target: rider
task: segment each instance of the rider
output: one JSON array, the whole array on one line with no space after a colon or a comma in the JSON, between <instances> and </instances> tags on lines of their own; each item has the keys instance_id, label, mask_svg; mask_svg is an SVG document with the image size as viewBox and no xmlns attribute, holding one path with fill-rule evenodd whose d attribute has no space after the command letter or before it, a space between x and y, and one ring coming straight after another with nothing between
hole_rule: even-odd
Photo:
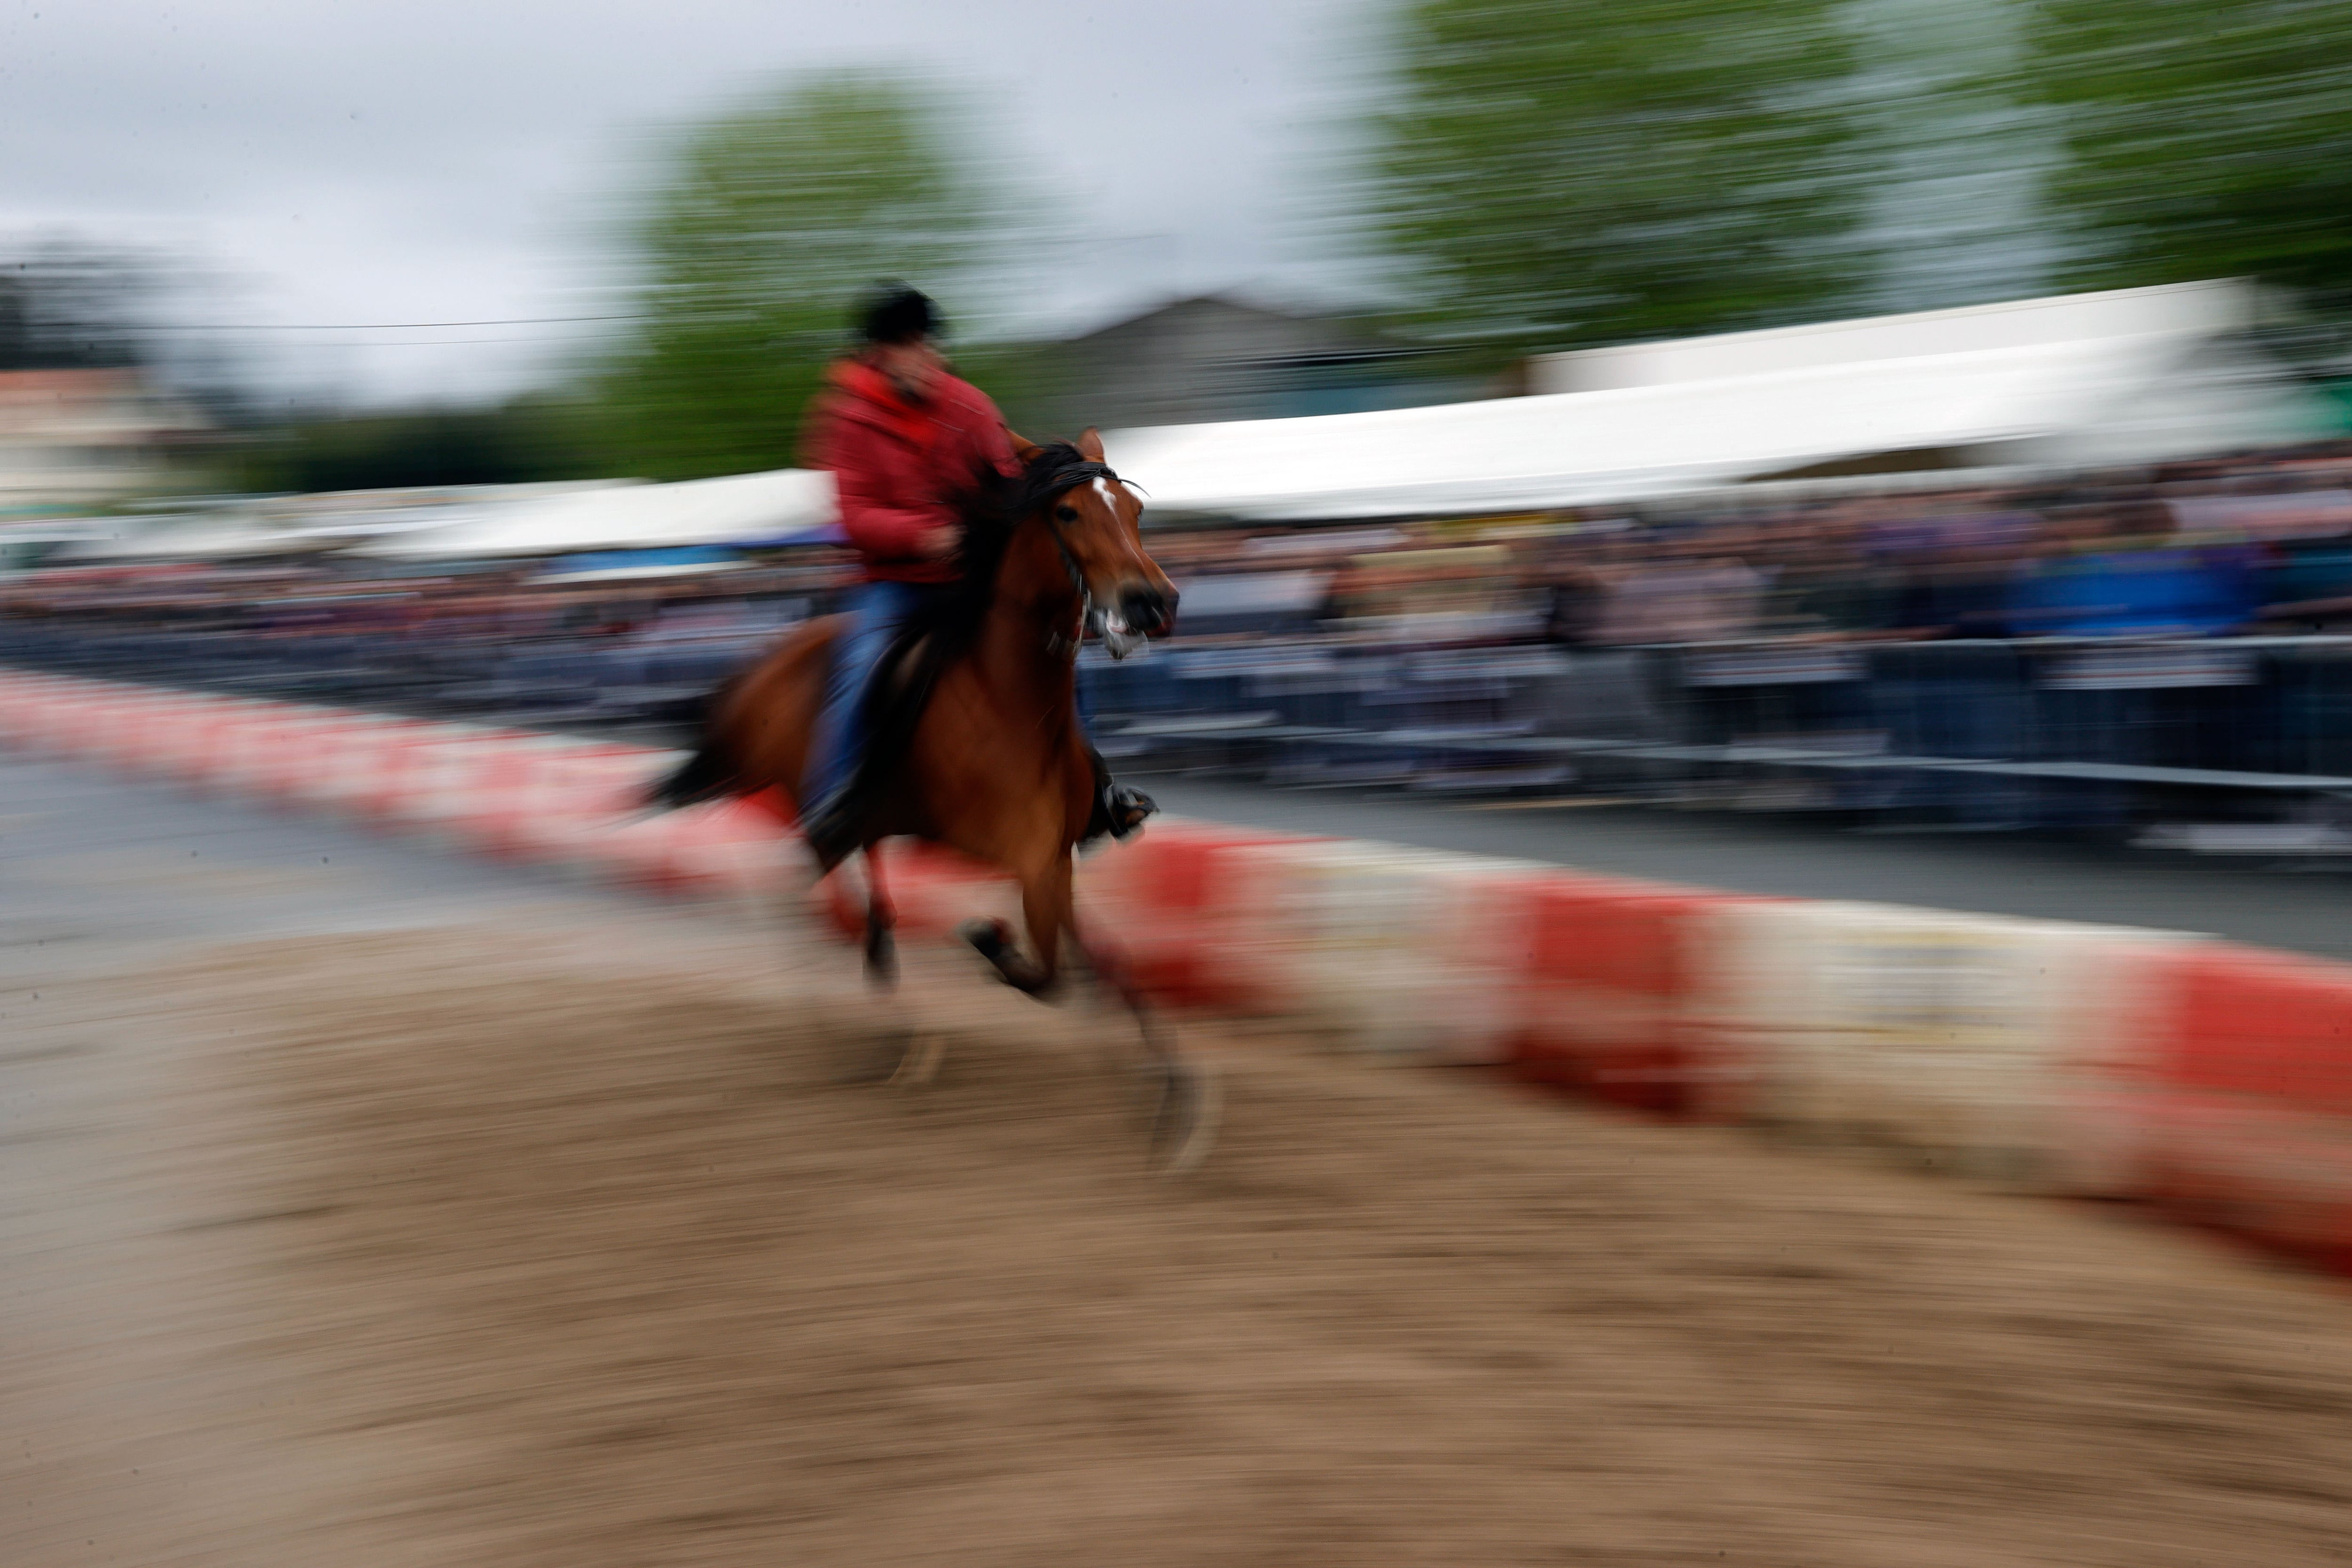
<instances>
[{"instance_id":1,"label":"rider","mask_svg":"<svg viewBox=\"0 0 2352 1568\"><path fill-rule=\"evenodd\" d=\"M863 346L831 372L828 389L811 407L808 441L811 465L835 474L840 527L861 560L864 578L850 606L851 624L835 647L805 779L803 832L827 863L847 849L856 826L851 795L866 746L863 701L866 686L898 628L958 579L961 532L954 499L985 471L1013 479L1022 472L1001 416L987 395L950 373L936 342L944 325L930 299L904 284L883 284L874 291L857 319ZM1098 794L1085 839L1130 837L1157 808L1148 796L1115 783L1100 755L1092 752Z\"/></svg>"}]
</instances>

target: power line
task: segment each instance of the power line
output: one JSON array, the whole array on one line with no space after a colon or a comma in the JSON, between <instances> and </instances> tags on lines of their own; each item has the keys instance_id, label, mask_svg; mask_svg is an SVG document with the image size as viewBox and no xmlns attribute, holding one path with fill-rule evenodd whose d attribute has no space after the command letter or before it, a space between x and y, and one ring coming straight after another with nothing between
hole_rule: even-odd
<instances>
[{"instance_id":1,"label":"power line","mask_svg":"<svg viewBox=\"0 0 2352 1568\"><path fill-rule=\"evenodd\" d=\"M304 324L273 323L219 324L213 323L161 325L139 330L189 331L298 331L411 330L644 321L650 318L635 314L601 315L476 321Z\"/></svg>"},{"instance_id":2,"label":"power line","mask_svg":"<svg viewBox=\"0 0 2352 1568\"><path fill-rule=\"evenodd\" d=\"M398 346L453 346L487 343L539 343L558 344L593 341L610 341L616 335L606 333L572 339L545 336L509 336L495 338L384 340L343 342L323 340L286 344L285 348L376 348Z\"/></svg>"}]
</instances>

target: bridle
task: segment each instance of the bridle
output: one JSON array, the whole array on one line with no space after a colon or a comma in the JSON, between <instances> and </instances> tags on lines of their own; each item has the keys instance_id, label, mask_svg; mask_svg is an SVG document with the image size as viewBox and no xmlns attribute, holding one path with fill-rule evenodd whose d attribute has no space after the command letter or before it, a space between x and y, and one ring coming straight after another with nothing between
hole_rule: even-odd
<instances>
[{"instance_id":1,"label":"bridle","mask_svg":"<svg viewBox=\"0 0 2352 1568\"><path fill-rule=\"evenodd\" d=\"M1113 660L1123 660L1146 643L1147 637L1131 630L1117 608L1097 609L1081 569L1071 552L1056 519L1047 519L1057 552L1079 602L1080 612L1076 637L1051 630L1045 637L1046 651L1054 658L1075 658L1088 628L1097 632ZM1043 510L1069 490L1087 482L1101 480L1123 484L1118 476L1106 462L1082 461L1055 469L1034 486L1035 506Z\"/></svg>"}]
</instances>

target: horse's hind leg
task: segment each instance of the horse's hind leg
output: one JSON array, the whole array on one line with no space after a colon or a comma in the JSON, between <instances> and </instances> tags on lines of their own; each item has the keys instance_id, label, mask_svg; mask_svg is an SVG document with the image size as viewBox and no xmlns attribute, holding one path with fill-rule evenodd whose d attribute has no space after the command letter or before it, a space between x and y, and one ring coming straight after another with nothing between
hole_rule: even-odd
<instances>
[{"instance_id":1,"label":"horse's hind leg","mask_svg":"<svg viewBox=\"0 0 2352 1568\"><path fill-rule=\"evenodd\" d=\"M864 949L865 967L868 980L878 988L887 989L894 985L898 973L895 935L895 910L884 880L878 846L867 846L864 852L867 885Z\"/></svg>"},{"instance_id":2,"label":"horse's hind leg","mask_svg":"<svg viewBox=\"0 0 2352 1568\"><path fill-rule=\"evenodd\" d=\"M943 1053L943 1041L934 1033L908 1028L902 1020L895 1019L883 1028L867 1059L848 1074L854 1081L886 1080L898 1087L919 1087L935 1077ZM864 944L865 969L870 984L886 994L895 990L898 969L895 934L895 907L889 898L877 846L866 845L863 854L867 885Z\"/></svg>"}]
</instances>

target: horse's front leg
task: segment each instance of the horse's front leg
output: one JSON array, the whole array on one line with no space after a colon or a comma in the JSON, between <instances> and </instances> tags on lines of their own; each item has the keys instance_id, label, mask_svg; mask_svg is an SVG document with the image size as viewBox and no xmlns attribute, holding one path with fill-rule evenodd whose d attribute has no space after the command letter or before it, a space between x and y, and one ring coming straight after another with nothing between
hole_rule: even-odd
<instances>
[{"instance_id":1,"label":"horse's front leg","mask_svg":"<svg viewBox=\"0 0 2352 1568\"><path fill-rule=\"evenodd\" d=\"M1042 996L1053 989L1060 978L1061 939L1072 914L1072 862L1066 847L1045 863L1021 873L1024 922L1032 953L1024 953L1003 921L977 921L967 925L962 933L1005 983L1028 994Z\"/></svg>"},{"instance_id":2,"label":"horse's front leg","mask_svg":"<svg viewBox=\"0 0 2352 1568\"><path fill-rule=\"evenodd\" d=\"M1115 941L1089 938L1073 923L1068 931L1072 942L1100 982L1110 988L1134 1015L1144 1053L1141 1065L1150 1108L1152 1161L1163 1173L1178 1173L1198 1165L1214 1144L1221 1118L1221 1084L1212 1068L1181 1053L1135 977Z\"/></svg>"}]
</instances>

